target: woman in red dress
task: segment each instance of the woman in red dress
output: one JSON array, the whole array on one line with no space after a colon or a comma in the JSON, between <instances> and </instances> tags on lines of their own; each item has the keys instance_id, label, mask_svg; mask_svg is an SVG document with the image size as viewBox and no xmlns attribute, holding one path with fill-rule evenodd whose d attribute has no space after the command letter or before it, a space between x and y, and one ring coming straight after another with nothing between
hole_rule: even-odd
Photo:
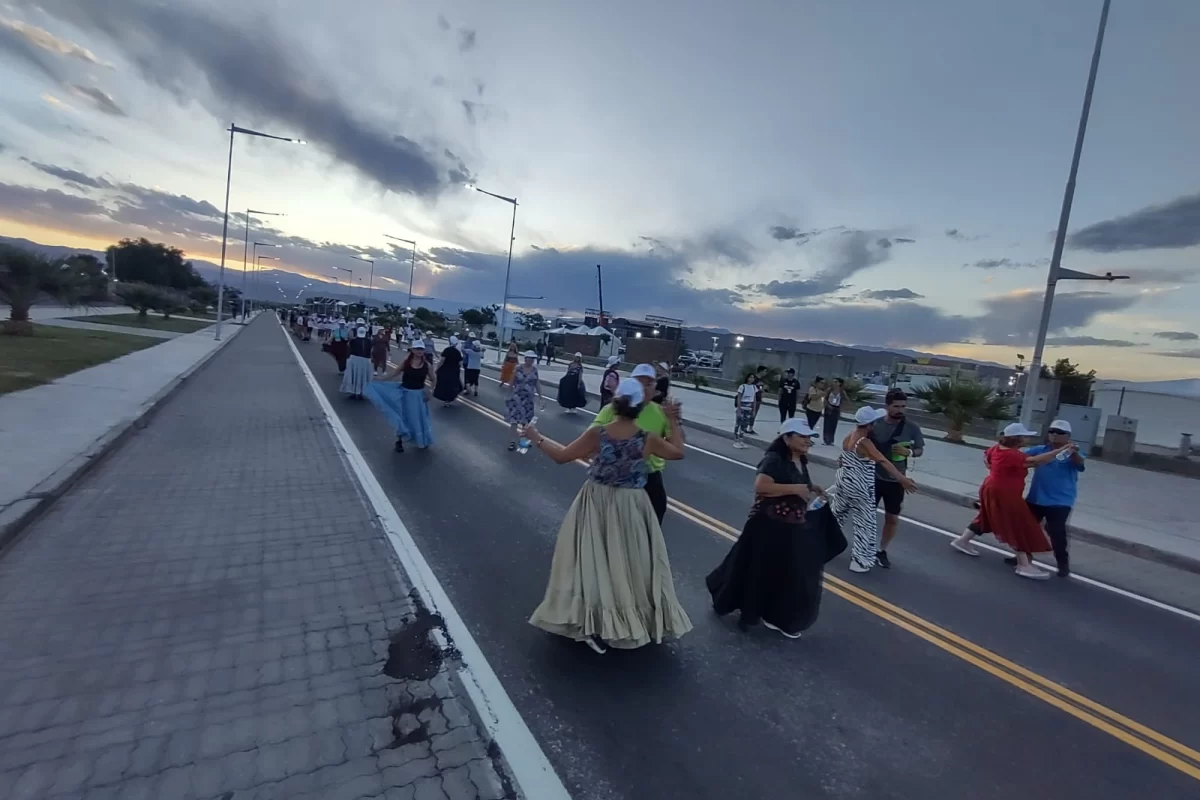
<instances>
[{"instance_id":1,"label":"woman in red dress","mask_svg":"<svg viewBox=\"0 0 1200 800\"><path fill-rule=\"evenodd\" d=\"M987 450L984 457L989 473L981 485L979 513L960 536L951 542L951 546L968 556L979 556L979 550L970 543L977 535L991 533L1015 552L1017 563L1015 572L1018 576L1034 579L1047 579L1050 573L1037 568L1032 562L1032 553L1049 552L1052 548L1049 539L1024 500L1025 479L1029 469L1051 461L1062 452L1069 451L1071 445L1032 457L1026 455L1020 448L1026 438L1038 435L1018 422L1006 426L997 444Z\"/></svg>"}]
</instances>

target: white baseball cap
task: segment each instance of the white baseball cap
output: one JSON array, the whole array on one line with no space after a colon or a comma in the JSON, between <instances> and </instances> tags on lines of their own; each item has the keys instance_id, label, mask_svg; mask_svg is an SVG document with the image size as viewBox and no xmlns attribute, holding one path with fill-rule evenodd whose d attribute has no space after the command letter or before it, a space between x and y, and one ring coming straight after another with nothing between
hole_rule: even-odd
<instances>
[{"instance_id":1,"label":"white baseball cap","mask_svg":"<svg viewBox=\"0 0 1200 800\"><path fill-rule=\"evenodd\" d=\"M1058 419L1051 422L1048 429L1061 431L1068 434L1072 433L1072 429L1069 421Z\"/></svg>"},{"instance_id":2,"label":"white baseball cap","mask_svg":"<svg viewBox=\"0 0 1200 800\"><path fill-rule=\"evenodd\" d=\"M420 339L416 339L411 343L410 348L413 349L419 349L424 350L425 346L424 341Z\"/></svg>"},{"instance_id":3,"label":"white baseball cap","mask_svg":"<svg viewBox=\"0 0 1200 800\"><path fill-rule=\"evenodd\" d=\"M575 358L582 358L582 353L580 352L576 352L574 355Z\"/></svg>"},{"instance_id":4,"label":"white baseball cap","mask_svg":"<svg viewBox=\"0 0 1200 800\"><path fill-rule=\"evenodd\" d=\"M646 377L649 378L656 378L657 374L653 366L644 362L643 364L639 364L632 370L631 375L632 378Z\"/></svg>"},{"instance_id":5,"label":"white baseball cap","mask_svg":"<svg viewBox=\"0 0 1200 800\"><path fill-rule=\"evenodd\" d=\"M635 406L641 404L645 398L645 392L640 382L633 378L625 378L619 383L614 395L617 397L629 397Z\"/></svg>"},{"instance_id":6,"label":"white baseball cap","mask_svg":"<svg viewBox=\"0 0 1200 800\"><path fill-rule=\"evenodd\" d=\"M882 408L875 408L868 406L863 406L855 413L855 421L858 426L865 426L873 423L887 414L886 410Z\"/></svg>"},{"instance_id":7,"label":"white baseball cap","mask_svg":"<svg viewBox=\"0 0 1200 800\"><path fill-rule=\"evenodd\" d=\"M614 366L620 362L619 356L610 356L607 361L608 366Z\"/></svg>"},{"instance_id":8,"label":"white baseball cap","mask_svg":"<svg viewBox=\"0 0 1200 800\"><path fill-rule=\"evenodd\" d=\"M524 358L534 359L538 358L536 352L532 350L528 350L523 353Z\"/></svg>"},{"instance_id":9,"label":"white baseball cap","mask_svg":"<svg viewBox=\"0 0 1200 800\"><path fill-rule=\"evenodd\" d=\"M1025 437L1038 436L1038 433L1027 428L1021 422L1014 422L1006 426L1003 430L1003 436L1008 437Z\"/></svg>"},{"instance_id":10,"label":"white baseball cap","mask_svg":"<svg viewBox=\"0 0 1200 800\"><path fill-rule=\"evenodd\" d=\"M780 435L789 434L799 435L805 437L812 438L817 435L810 426L804 421L796 418L792 418L784 422L779 431Z\"/></svg>"}]
</instances>

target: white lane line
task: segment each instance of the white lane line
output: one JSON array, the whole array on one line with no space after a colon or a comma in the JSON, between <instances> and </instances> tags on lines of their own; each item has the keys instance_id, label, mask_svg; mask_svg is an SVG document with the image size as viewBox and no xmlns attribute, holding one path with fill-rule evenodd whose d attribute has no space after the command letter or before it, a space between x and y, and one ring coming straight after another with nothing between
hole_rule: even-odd
<instances>
[{"instance_id":1,"label":"white lane line","mask_svg":"<svg viewBox=\"0 0 1200 800\"><path fill-rule=\"evenodd\" d=\"M442 616L447 631L461 653L462 663L459 675L491 738L495 740L525 797L550 800L571 800L570 795L521 716L408 530L330 403L286 330L281 329L332 429L346 462L355 475L406 572L429 610Z\"/></svg>"},{"instance_id":2,"label":"white lane line","mask_svg":"<svg viewBox=\"0 0 1200 800\"><path fill-rule=\"evenodd\" d=\"M1200 622L1200 615L1104 582L1072 572L1069 578L1094 587L1177 615L1195 622ZM687 448L749 470L756 470L755 466L685 442ZM948 531L918 520L901 516L901 521L917 526L951 539L959 537L959 532ZM975 545L992 552L1006 556L1012 555L1008 550L977 541ZM1034 560L1034 564L1046 571L1057 572L1057 566ZM480 375L489 380L499 383L498 379ZM881 516L885 513L882 509L876 509ZM581 409L595 417L596 413Z\"/></svg>"}]
</instances>

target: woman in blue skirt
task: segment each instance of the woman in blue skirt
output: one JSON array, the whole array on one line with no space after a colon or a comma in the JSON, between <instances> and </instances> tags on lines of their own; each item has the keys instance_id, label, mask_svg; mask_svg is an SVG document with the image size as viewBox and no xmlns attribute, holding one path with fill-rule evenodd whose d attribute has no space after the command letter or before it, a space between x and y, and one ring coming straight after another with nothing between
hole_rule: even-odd
<instances>
[{"instance_id":1,"label":"woman in blue skirt","mask_svg":"<svg viewBox=\"0 0 1200 800\"><path fill-rule=\"evenodd\" d=\"M433 443L433 438L428 404L432 388L426 388L426 380L436 385L436 377L425 357L425 345L420 339L412 343L408 354L400 365L381 380L370 383L367 388L367 397L396 427L395 452L404 452L404 440L410 440L420 449L425 449Z\"/></svg>"}]
</instances>

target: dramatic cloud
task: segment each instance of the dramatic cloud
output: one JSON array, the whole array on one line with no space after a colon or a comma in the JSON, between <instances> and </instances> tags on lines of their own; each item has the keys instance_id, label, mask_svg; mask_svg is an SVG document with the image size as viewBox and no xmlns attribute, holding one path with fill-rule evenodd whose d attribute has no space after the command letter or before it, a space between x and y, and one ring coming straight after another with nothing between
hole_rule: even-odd
<instances>
[{"instance_id":1,"label":"dramatic cloud","mask_svg":"<svg viewBox=\"0 0 1200 800\"><path fill-rule=\"evenodd\" d=\"M357 117L340 89L309 71L315 62L303 57L303 48L280 39L268 21L209 15L199 7L178 3L151 3L140 0L93 0L84 4L70 0L45 0L40 4L52 14L79 27L104 34L149 81L172 93L182 104L198 99L216 115L226 113L230 102L249 113L271 119L285 132L309 140L393 191L430 197L470 175L461 161L443 145L427 148L408 136L385 132ZM196 70L204 77L210 91L197 93L194 79Z\"/></svg>"},{"instance_id":2,"label":"dramatic cloud","mask_svg":"<svg viewBox=\"0 0 1200 800\"><path fill-rule=\"evenodd\" d=\"M110 94L98 88L84 86L77 84L70 84L69 89L78 96L90 101L98 110L113 116L127 116L123 109L118 105Z\"/></svg>"},{"instance_id":3,"label":"dramatic cloud","mask_svg":"<svg viewBox=\"0 0 1200 800\"><path fill-rule=\"evenodd\" d=\"M79 171L54 165L32 161L22 156L21 160L38 170L44 173L81 187L100 189L110 188L112 184L104 179L91 176Z\"/></svg>"},{"instance_id":4,"label":"dramatic cloud","mask_svg":"<svg viewBox=\"0 0 1200 800\"><path fill-rule=\"evenodd\" d=\"M1154 354L1156 355L1174 358L1191 359L1200 359L1200 347L1191 349L1172 351L1159 351Z\"/></svg>"},{"instance_id":5,"label":"dramatic cloud","mask_svg":"<svg viewBox=\"0 0 1200 800\"><path fill-rule=\"evenodd\" d=\"M760 293L784 300L819 297L833 293L845 287L847 279L857 272L885 262L890 258L893 244L904 240L895 240L880 236L878 231L844 230L833 241L828 265L813 276L786 281L774 280L764 284L759 284L754 288Z\"/></svg>"},{"instance_id":6,"label":"dramatic cloud","mask_svg":"<svg viewBox=\"0 0 1200 800\"><path fill-rule=\"evenodd\" d=\"M1065 336L1046 339L1046 344L1060 346L1092 346L1121 348L1138 347L1137 343L1128 340L1100 338L1083 335L1077 336Z\"/></svg>"},{"instance_id":7,"label":"dramatic cloud","mask_svg":"<svg viewBox=\"0 0 1200 800\"><path fill-rule=\"evenodd\" d=\"M1165 204L1149 207L1125 216L1093 224L1071 234L1067 242L1072 248L1107 253L1151 249L1173 249L1189 247L1200 244L1200 193L1177 198Z\"/></svg>"},{"instance_id":8,"label":"dramatic cloud","mask_svg":"<svg viewBox=\"0 0 1200 800\"><path fill-rule=\"evenodd\" d=\"M971 337L985 344L1024 346L1034 343L1041 314L1042 292L1013 292L984 300L985 314L978 318ZM1085 327L1099 314L1127 309L1140 299L1135 295L1117 295L1096 291L1057 293L1053 304L1049 332L1053 334Z\"/></svg>"},{"instance_id":9,"label":"dramatic cloud","mask_svg":"<svg viewBox=\"0 0 1200 800\"><path fill-rule=\"evenodd\" d=\"M46 30L16 20L0 19L0 47L11 50L18 49L12 44L17 40L23 41L27 46L39 48L54 55L72 58L90 65L111 68L111 65L101 61L89 50L73 42L58 37Z\"/></svg>"},{"instance_id":10,"label":"dramatic cloud","mask_svg":"<svg viewBox=\"0 0 1200 800\"><path fill-rule=\"evenodd\" d=\"M1173 341L1194 341L1200 339L1200 335L1194 332L1184 331L1160 331L1153 334L1153 337Z\"/></svg>"},{"instance_id":11,"label":"dramatic cloud","mask_svg":"<svg viewBox=\"0 0 1200 800\"><path fill-rule=\"evenodd\" d=\"M917 293L910 289L906 288L900 288L898 289L868 290L861 292L859 296L864 299L886 301L922 299L924 295Z\"/></svg>"}]
</instances>

